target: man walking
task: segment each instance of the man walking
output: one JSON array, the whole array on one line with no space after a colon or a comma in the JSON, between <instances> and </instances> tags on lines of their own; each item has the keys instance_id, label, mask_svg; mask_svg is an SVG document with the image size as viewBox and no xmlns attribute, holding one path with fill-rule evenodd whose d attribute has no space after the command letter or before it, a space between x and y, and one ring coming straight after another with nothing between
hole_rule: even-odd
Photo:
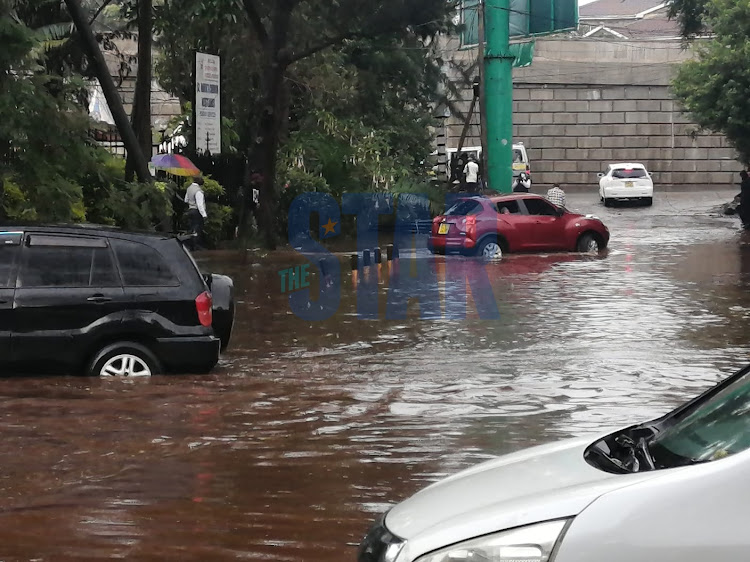
<instances>
[{"instance_id":1,"label":"man walking","mask_svg":"<svg viewBox=\"0 0 750 562\"><path fill-rule=\"evenodd\" d=\"M565 192L560 188L559 184L554 184L552 188L548 190L547 194L547 198L550 202L559 207L565 207Z\"/></svg>"},{"instance_id":2,"label":"man walking","mask_svg":"<svg viewBox=\"0 0 750 562\"><path fill-rule=\"evenodd\" d=\"M469 193L477 193L479 169L479 167L474 156L470 156L469 161L466 165L463 170L466 180L466 188Z\"/></svg>"},{"instance_id":3,"label":"man walking","mask_svg":"<svg viewBox=\"0 0 750 562\"><path fill-rule=\"evenodd\" d=\"M205 205L205 198L203 190L204 181L202 177L194 177L193 182L188 188L184 200L188 207L187 215L190 232L194 235L193 241L190 245L193 250L199 248L202 241L204 222L207 217Z\"/></svg>"}]
</instances>

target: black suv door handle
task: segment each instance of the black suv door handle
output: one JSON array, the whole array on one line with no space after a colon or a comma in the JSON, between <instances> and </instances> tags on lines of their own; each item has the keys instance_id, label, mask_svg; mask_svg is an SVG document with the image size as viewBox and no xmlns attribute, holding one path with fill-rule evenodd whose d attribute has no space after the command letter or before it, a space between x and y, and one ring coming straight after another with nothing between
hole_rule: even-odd
<instances>
[{"instance_id":1,"label":"black suv door handle","mask_svg":"<svg viewBox=\"0 0 750 562\"><path fill-rule=\"evenodd\" d=\"M101 303L110 302L113 300L112 299L103 295L93 295L87 299L87 301L97 303Z\"/></svg>"}]
</instances>

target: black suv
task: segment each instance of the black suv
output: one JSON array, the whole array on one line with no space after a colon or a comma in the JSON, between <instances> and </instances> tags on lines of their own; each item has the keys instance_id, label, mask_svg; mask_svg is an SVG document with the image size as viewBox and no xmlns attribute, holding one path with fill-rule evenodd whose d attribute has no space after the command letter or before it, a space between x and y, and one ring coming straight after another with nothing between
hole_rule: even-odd
<instances>
[{"instance_id":1,"label":"black suv","mask_svg":"<svg viewBox=\"0 0 750 562\"><path fill-rule=\"evenodd\" d=\"M234 321L233 283L229 277L202 274L179 238L174 236L130 233L104 227L68 226L4 227L0 228L0 374L21 371L81 373L104 376L141 376L167 372L207 372L217 363L220 351L228 344Z\"/></svg>"}]
</instances>

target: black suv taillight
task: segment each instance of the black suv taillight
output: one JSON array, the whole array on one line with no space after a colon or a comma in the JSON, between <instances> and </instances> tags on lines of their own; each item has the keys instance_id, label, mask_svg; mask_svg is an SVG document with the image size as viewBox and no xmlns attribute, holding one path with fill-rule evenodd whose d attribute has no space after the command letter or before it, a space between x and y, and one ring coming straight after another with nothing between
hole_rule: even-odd
<instances>
[{"instance_id":1,"label":"black suv taillight","mask_svg":"<svg viewBox=\"0 0 750 562\"><path fill-rule=\"evenodd\" d=\"M212 325L212 297L210 292L206 291L198 296L195 300L196 308L199 320L202 326L208 327Z\"/></svg>"}]
</instances>

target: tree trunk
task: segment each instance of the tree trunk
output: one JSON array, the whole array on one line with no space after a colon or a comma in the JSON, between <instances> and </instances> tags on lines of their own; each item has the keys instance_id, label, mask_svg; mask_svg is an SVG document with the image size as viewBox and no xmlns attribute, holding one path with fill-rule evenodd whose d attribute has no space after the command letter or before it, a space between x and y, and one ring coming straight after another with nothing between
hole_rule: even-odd
<instances>
[{"instance_id":1,"label":"tree trunk","mask_svg":"<svg viewBox=\"0 0 750 562\"><path fill-rule=\"evenodd\" d=\"M151 112L152 56L152 0L138 0L137 6L138 40L138 64L133 109L131 119L132 125L142 153L146 158L150 159L152 147ZM134 160L129 151L126 167L126 176L128 181L132 180L134 169Z\"/></svg>"},{"instance_id":2,"label":"tree trunk","mask_svg":"<svg viewBox=\"0 0 750 562\"><path fill-rule=\"evenodd\" d=\"M282 95L283 83L288 63L285 54L293 5L281 0L275 4L272 20L272 29L265 51L265 69L263 85L263 103L259 126L257 148L249 154L250 161L255 156L262 175L262 183L260 191L259 225L264 237L267 248L273 250L277 247L276 218L278 203L278 195L275 187L278 143L281 127L281 116L288 113L283 106L285 97ZM247 233L247 225L241 232ZM247 213L244 214L247 224ZM246 204L250 200L246 197Z\"/></svg>"},{"instance_id":3,"label":"tree trunk","mask_svg":"<svg viewBox=\"0 0 750 562\"><path fill-rule=\"evenodd\" d=\"M138 141L128 118L104 57L89 25L86 16L81 7L79 0L64 0L67 6L76 28L83 38L86 49L91 60L94 65L97 76L123 142L128 153L133 155L135 171L139 181L146 183L152 181L147 161L139 146Z\"/></svg>"}]
</instances>

